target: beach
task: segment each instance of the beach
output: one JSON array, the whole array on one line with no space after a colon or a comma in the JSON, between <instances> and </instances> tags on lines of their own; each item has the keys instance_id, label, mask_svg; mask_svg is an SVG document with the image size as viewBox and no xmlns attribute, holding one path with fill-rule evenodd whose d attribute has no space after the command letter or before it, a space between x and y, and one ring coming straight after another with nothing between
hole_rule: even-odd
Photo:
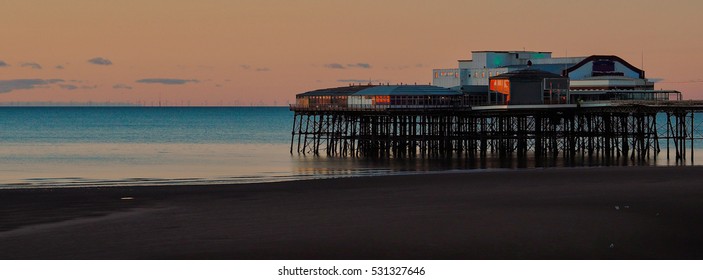
<instances>
[{"instance_id":1,"label":"beach","mask_svg":"<svg viewBox=\"0 0 703 280\"><path fill-rule=\"evenodd\" d=\"M703 167L609 167L605 168L572 168L493 170L430 173L417 175L375 176L233 185L153 186L12 189L0 190L0 259L699 259L703 258Z\"/></svg>"}]
</instances>

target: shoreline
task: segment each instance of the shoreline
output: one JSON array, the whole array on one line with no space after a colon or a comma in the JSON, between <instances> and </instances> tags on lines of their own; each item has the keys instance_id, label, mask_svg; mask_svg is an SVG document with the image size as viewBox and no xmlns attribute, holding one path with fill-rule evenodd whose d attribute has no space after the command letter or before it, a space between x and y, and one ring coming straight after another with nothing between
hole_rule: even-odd
<instances>
[{"instance_id":1,"label":"shoreline","mask_svg":"<svg viewBox=\"0 0 703 280\"><path fill-rule=\"evenodd\" d=\"M336 175L312 175L306 174L274 176L270 177L264 176L251 176L220 178L135 178L113 179L94 179L72 178L70 179L80 179L80 181L69 182L63 181L51 181L47 180L41 184L36 184L25 182L18 183L0 184L0 192L10 190L38 190L61 189L83 189L106 188L181 187L208 186L235 186L294 182L303 181L329 180L355 178L397 176L412 176L454 174L466 174L500 172L514 172L549 169L554 170L614 168L670 168L693 167L703 167L703 165L680 166L676 165L615 165L611 166L595 165L591 166L579 165L577 166L563 166L501 167L458 169L420 170L394 170L363 172L358 172L354 174Z\"/></svg>"},{"instance_id":2,"label":"shoreline","mask_svg":"<svg viewBox=\"0 0 703 280\"><path fill-rule=\"evenodd\" d=\"M7 190L31 190L76 189L109 188L179 187L212 186L228 187L259 184L267 184L305 181L330 180L352 178L399 176L408 176L442 174L450 174L465 173L469 174L483 172L504 172L525 170L546 169L542 167L530 167L528 168L486 168L464 169L419 171L379 171L346 175L296 175L273 177L257 177L247 176L240 178L233 177L228 179L212 178L186 178L158 179L152 178L139 181L134 178L98 180L81 182L56 183L50 181L40 185L33 185L30 183L13 183L4 185L0 185L0 192ZM546 167L550 169L569 168L610 168L603 166L580 166L576 167Z\"/></svg>"},{"instance_id":3,"label":"shoreline","mask_svg":"<svg viewBox=\"0 0 703 280\"><path fill-rule=\"evenodd\" d=\"M21 189L0 189L0 259L699 259L703 258L703 228L698 222L703 216L703 167L582 167L503 170L484 172L447 172L424 174L351 177L247 184Z\"/></svg>"}]
</instances>

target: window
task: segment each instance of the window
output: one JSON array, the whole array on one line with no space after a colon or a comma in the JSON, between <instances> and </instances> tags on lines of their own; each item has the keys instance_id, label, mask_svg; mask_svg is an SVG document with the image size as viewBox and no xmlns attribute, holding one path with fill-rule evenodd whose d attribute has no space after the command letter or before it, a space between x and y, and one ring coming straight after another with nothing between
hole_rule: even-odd
<instances>
[{"instance_id":1,"label":"window","mask_svg":"<svg viewBox=\"0 0 703 280\"><path fill-rule=\"evenodd\" d=\"M435 72L434 75L435 73L434 77L436 78L439 78L439 72Z\"/></svg>"}]
</instances>

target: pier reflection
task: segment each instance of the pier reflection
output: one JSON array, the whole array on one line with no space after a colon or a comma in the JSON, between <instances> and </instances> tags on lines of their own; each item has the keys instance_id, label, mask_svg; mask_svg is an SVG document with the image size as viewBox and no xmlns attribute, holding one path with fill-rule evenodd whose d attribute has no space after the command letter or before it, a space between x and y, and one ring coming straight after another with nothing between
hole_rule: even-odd
<instances>
[{"instance_id":1,"label":"pier reflection","mask_svg":"<svg viewBox=\"0 0 703 280\"><path fill-rule=\"evenodd\" d=\"M675 166L694 165L702 160L694 156L688 161L678 161L674 159L667 159L664 153L648 158L614 157L598 156L550 157L538 157L533 153L529 153L524 156L502 157L496 154L488 154L484 157L471 158L467 157L437 158L344 158L320 156L292 156L294 167L293 172L299 175L313 178L344 177L374 175L397 175L433 172L484 172L494 170L518 169L553 168L647 166ZM698 155L703 154L702 150L696 149Z\"/></svg>"}]
</instances>

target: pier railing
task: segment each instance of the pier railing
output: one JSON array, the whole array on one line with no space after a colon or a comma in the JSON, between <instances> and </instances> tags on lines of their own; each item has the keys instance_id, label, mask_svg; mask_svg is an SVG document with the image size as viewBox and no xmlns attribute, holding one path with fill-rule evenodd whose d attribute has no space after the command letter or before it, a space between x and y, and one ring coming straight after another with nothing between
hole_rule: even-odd
<instances>
[{"instance_id":1,"label":"pier railing","mask_svg":"<svg viewBox=\"0 0 703 280\"><path fill-rule=\"evenodd\" d=\"M420 111L425 110L459 110L470 109L470 106L458 105L344 105L344 106L332 104L316 105L301 105L291 104L289 107L291 111L329 111L352 112L377 111L400 110L414 111L416 110Z\"/></svg>"},{"instance_id":2,"label":"pier railing","mask_svg":"<svg viewBox=\"0 0 703 280\"><path fill-rule=\"evenodd\" d=\"M674 101L672 100L613 100L611 101L607 101L593 102L596 103L605 103L609 104L613 106L625 106L629 105L640 106L669 107L676 108L683 108L698 107L703 108L703 100L678 100Z\"/></svg>"}]
</instances>

